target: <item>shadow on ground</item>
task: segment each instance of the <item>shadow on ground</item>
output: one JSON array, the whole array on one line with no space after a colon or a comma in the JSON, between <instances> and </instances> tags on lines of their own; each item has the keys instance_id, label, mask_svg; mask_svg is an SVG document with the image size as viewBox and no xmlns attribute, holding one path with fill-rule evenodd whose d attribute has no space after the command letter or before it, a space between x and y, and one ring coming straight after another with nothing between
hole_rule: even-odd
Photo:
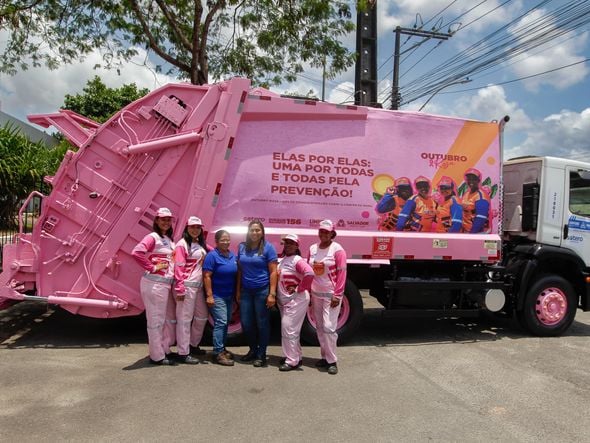
<instances>
[{"instance_id":1,"label":"shadow on ground","mask_svg":"<svg viewBox=\"0 0 590 443\"><path fill-rule=\"evenodd\" d=\"M369 308L364 310L364 316L359 332L348 344L353 345L392 346L409 346L448 343L458 343L495 341L507 338L511 339L530 338L529 334L521 328L515 318L502 317L489 313L483 313L476 318L383 318L381 308ZM564 336L590 336L590 324L575 321Z\"/></svg>"},{"instance_id":2,"label":"shadow on ground","mask_svg":"<svg viewBox=\"0 0 590 443\"><path fill-rule=\"evenodd\" d=\"M37 347L50 348L107 348L145 342L145 319L143 315L139 316L108 319L97 319L74 315L59 308L31 302L21 302L0 313L0 347L7 348L33 348Z\"/></svg>"},{"instance_id":3,"label":"shadow on ground","mask_svg":"<svg viewBox=\"0 0 590 443\"><path fill-rule=\"evenodd\" d=\"M124 317L112 319L96 319L74 315L61 309L30 302L22 302L0 312L0 348L8 349L29 348L108 348L136 344L147 343L145 320L145 316ZM382 317L382 308L367 307L359 331L344 346L414 346L447 343L462 343L495 341L507 338L516 339L530 337L518 325L515 319L502 318L491 315L483 315L476 319L432 318L409 318L395 319ZM590 322L575 321L565 336L590 336ZM280 320L277 314L272 316L271 345L280 345ZM243 337L229 339L228 346L245 346ZM148 363L141 360L130 367L143 367ZM208 336L204 341L205 346L211 345Z\"/></svg>"}]
</instances>

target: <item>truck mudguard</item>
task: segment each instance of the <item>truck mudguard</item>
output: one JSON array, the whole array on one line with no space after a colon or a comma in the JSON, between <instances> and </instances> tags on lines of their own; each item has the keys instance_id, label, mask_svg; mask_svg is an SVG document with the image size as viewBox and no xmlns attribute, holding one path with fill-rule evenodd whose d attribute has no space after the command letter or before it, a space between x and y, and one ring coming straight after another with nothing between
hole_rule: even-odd
<instances>
[{"instance_id":1,"label":"truck mudguard","mask_svg":"<svg viewBox=\"0 0 590 443\"><path fill-rule=\"evenodd\" d=\"M519 289L516 309L522 309L524 304L524 291L528 290L532 283L532 279L539 275L544 273L561 275L565 277L570 276L576 276L569 281L583 297L582 302L583 306L587 304L587 296L585 286L581 276L586 275L584 263L578 254L568 249L554 246L535 243L531 244L519 245L512 250L516 255L514 259L521 262L520 271L513 270L514 274L518 277L515 283Z\"/></svg>"}]
</instances>

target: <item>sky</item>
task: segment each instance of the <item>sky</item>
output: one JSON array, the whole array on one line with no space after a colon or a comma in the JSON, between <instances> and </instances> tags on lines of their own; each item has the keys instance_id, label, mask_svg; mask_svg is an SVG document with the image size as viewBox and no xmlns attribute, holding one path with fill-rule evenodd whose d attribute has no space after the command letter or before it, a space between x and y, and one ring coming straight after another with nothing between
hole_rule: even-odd
<instances>
[{"instance_id":1,"label":"sky","mask_svg":"<svg viewBox=\"0 0 590 443\"><path fill-rule=\"evenodd\" d=\"M590 162L590 60L590 1L576 1L576 21L567 28L565 11L573 2L563 0L377 0L378 28L378 94L385 107L389 106L392 83L394 32L396 26L452 33L452 37L444 41L402 36L401 43L400 81L402 109L449 115L486 121L497 120L508 114L511 118L505 129L504 159L527 155L551 155ZM13 76L0 74L0 107L2 111L24 120L27 114L54 112L63 104L65 94L80 93L86 82L98 74L110 88L134 81L139 87L156 88L176 79L157 74L143 65L147 55L142 50L137 58L117 72L94 68L101 61L99 53L92 54L85 61L53 70L38 68L20 72ZM504 59L487 59L486 69L480 69L444 83L445 87L405 104L405 100L412 99L412 83L427 75L433 82L444 70L444 64L456 59L452 73L460 74L477 64L476 56L487 52L496 58L499 54L501 41L509 48ZM326 83L325 99L335 103L352 102L354 86L354 66ZM320 70L309 68L294 83L272 88L276 92L298 92L305 95L310 90L321 97L322 74ZM354 51L356 36L352 33L343 42ZM5 35L0 34L0 46ZM155 64L147 57L147 64ZM586 15L579 13L585 7Z\"/></svg>"}]
</instances>

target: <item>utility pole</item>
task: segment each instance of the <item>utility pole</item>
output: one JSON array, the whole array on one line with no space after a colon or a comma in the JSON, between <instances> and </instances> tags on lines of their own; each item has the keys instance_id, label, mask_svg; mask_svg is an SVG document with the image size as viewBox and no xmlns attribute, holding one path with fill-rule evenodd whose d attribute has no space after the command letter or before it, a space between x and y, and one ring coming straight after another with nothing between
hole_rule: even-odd
<instances>
[{"instance_id":1,"label":"utility pole","mask_svg":"<svg viewBox=\"0 0 590 443\"><path fill-rule=\"evenodd\" d=\"M378 106L377 87L377 0L368 0L366 9L357 11L357 25L356 44L357 58L355 74L355 105Z\"/></svg>"},{"instance_id":2,"label":"utility pole","mask_svg":"<svg viewBox=\"0 0 590 443\"><path fill-rule=\"evenodd\" d=\"M401 96L399 90L399 77L400 51L400 40L402 34L407 35L446 40L453 35L450 33L441 33L433 31L424 31L416 29L398 27L394 30L395 36L394 61L393 78L391 102L391 109L395 110L399 109L399 105L401 101Z\"/></svg>"}]
</instances>

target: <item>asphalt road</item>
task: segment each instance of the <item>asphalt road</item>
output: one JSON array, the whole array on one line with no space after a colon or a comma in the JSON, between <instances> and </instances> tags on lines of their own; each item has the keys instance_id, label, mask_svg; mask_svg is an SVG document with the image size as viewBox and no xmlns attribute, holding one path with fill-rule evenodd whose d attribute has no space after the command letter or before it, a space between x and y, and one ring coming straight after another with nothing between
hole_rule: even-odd
<instances>
[{"instance_id":1,"label":"asphalt road","mask_svg":"<svg viewBox=\"0 0 590 443\"><path fill-rule=\"evenodd\" d=\"M270 350L271 366L259 369L243 364L225 368L211 363L197 366L155 367L148 364L143 318L99 320L73 316L61 310L49 311L38 305L20 304L0 314L0 441L205 441L417 441L590 442L590 313L578 312L576 321L566 335L558 338L527 337L512 321L487 317L476 321L438 320L382 319L376 305L370 301L359 335L350 343L339 348L339 374L333 377L313 367L319 355L318 347L304 346L304 369L287 373L277 371L281 342L275 326ZM247 351L239 341L229 348L239 355Z\"/></svg>"}]
</instances>

